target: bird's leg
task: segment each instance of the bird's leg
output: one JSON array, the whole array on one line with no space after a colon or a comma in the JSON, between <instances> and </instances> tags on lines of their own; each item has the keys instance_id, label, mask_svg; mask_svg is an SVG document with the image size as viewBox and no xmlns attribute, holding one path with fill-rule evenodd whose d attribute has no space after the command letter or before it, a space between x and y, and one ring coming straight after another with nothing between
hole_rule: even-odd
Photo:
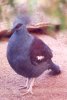
<instances>
[{"instance_id":1,"label":"bird's leg","mask_svg":"<svg viewBox=\"0 0 67 100\"><path fill-rule=\"evenodd\" d=\"M32 89L34 84L34 80L36 79L32 78L30 83L29 86L28 90L27 91L31 93L32 94L33 94Z\"/></svg>"},{"instance_id":2,"label":"bird's leg","mask_svg":"<svg viewBox=\"0 0 67 100\"><path fill-rule=\"evenodd\" d=\"M27 78L25 87L28 88L29 84L29 79Z\"/></svg>"},{"instance_id":3,"label":"bird's leg","mask_svg":"<svg viewBox=\"0 0 67 100\"><path fill-rule=\"evenodd\" d=\"M29 79L30 85L29 83L29 87L26 92L27 93L22 94L25 95L29 93L33 94L32 87L33 89L34 81L35 79L33 77L32 79ZM31 83L30 81L31 80Z\"/></svg>"},{"instance_id":4,"label":"bird's leg","mask_svg":"<svg viewBox=\"0 0 67 100\"><path fill-rule=\"evenodd\" d=\"M29 87L29 79L27 78L25 86L21 86L23 90L24 89L25 89Z\"/></svg>"}]
</instances>

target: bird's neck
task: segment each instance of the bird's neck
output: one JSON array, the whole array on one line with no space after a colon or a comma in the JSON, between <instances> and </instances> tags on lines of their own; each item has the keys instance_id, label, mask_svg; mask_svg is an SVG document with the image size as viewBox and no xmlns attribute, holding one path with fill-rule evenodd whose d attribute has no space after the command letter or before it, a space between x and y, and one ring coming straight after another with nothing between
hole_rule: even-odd
<instances>
[{"instance_id":1,"label":"bird's neck","mask_svg":"<svg viewBox=\"0 0 67 100\"><path fill-rule=\"evenodd\" d=\"M29 33L27 32L29 31L24 30L20 30L20 32L14 34L16 34L16 39L19 40L24 43L25 42L29 40L30 40L31 37Z\"/></svg>"},{"instance_id":2,"label":"bird's neck","mask_svg":"<svg viewBox=\"0 0 67 100\"><path fill-rule=\"evenodd\" d=\"M18 37L24 37L28 35L28 31L25 29L19 31L17 31L16 34Z\"/></svg>"}]
</instances>

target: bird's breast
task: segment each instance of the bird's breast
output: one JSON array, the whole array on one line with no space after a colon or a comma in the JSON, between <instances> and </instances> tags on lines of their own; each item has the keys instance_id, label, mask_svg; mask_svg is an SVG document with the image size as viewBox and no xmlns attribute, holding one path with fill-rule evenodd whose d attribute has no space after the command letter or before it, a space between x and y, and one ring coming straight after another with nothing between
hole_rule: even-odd
<instances>
[{"instance_id":1,"label":"bird's breast","mask_svg":"<svg viewBox=\"0 0 67 100\"><path fill-rule=\"evenodd\" d=\"M33 38L34 37L29 37L27 36L24 40L23 37L20 41L20 38L15 36L14 34L9 41L7 49L7 56L8 60L11 64L14 63L19 63L20 61L20 63L28 60L29 58L29 53L30 45L32 44Z\"/></svg>"}]
</instances>

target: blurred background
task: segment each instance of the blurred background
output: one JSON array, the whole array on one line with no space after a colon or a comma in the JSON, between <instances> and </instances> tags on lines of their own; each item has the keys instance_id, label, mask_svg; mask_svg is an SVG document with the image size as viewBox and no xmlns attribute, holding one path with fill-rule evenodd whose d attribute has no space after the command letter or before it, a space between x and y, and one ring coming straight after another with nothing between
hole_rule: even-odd
<instances>
[{"instance_id":1,"label":"blurred background","mask_svg":"<svg viewBox=\"0 0 67 100\"><path fill-rule=\"evenodd\" d=\"M18 15L22 16L21 15L25 13L29 15L30 17L31 15L31 23L34 23L34 25L35 27L38 23L39 27L38 25L39 28L44 26L45 24L45 32L43 33L50 34L53 32L57 32L60 30L66 30L67 28L67 0L0 0L0 38L2 34L6 34L5 30L8 30L6 31L10 30L13 24L13 20L14 21L16 16ZM54 33L51 35L56 34ZM41 23L43 22L44 24ZM30 25L31 26L32 24L30 24ZM8 33L10 34L9 31Z\"/></svg>"},{"instance_id":2,"label":"blurred background","mask_svg":"<svg viewBox=\"0 0 67 100\"><path fill-rule=\"evenodd\" d=\"M67 0L0 0L0 100L38 100L67 100ZM48 75L48 72L42 73L44 74L40 77L38 79L35 83L34 95L32 95L22 96L22 95L24 91L23 89L19 89L25 84L26 80L24 77L20 76L13 71L8 63L6 55L7 49L8 40L12 34L11 29L13 27L13 23L15 24L23 20L21 19L24 18L26 19L29 18L28 23L27 21L26 26L28 30L31 34L33 33L37 33L32 35L36 35L39 38L51 48L53 55L53 61L60 66L62 72L60 75L52 77L53 76Z\"/></svg>"}]
</instances>

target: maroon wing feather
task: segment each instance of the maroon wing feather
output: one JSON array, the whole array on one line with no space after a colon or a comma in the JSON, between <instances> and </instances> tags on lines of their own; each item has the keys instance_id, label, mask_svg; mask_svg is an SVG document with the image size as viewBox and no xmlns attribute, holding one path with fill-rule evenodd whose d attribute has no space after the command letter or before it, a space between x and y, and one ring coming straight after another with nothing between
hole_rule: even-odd
<instances>
[{"instance_id":1,"label":"maroon wing feather","mask_svg":"<svg viewBox=\"0 0 67 100\"><path fill-rule=\"evenodd\" d=\"M44 43L39 39L35 37L30 48L30 57L32 64L36 65L40 63L44 62L49 59L51 59L53 55L52 56L52 52L50 48ZM42 60L38 60L37 57L38 56L43 56L43 59Z\"/></svg>"}]
</instances>

